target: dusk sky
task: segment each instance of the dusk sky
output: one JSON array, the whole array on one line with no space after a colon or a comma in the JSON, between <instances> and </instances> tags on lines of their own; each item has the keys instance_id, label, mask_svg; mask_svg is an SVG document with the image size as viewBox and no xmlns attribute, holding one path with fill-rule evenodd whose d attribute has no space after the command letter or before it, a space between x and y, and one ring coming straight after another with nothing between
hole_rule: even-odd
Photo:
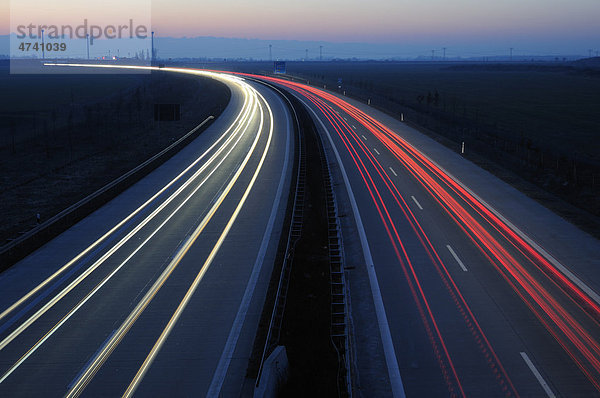
<instances>
[{"instance_id":1,"label":"dusk sky","mask_svg":"<svg viewBox=\"0 0 600 398\"><path fill-rule=\"evenodd\" d=\"M456 52L493 54L510 46L532 54L585 54L589 48L596 51L600 45L600 30L598 26L600 0L508 0L497 1L475 0L395 0L372 0L368 2L361 0L305 0L301 1L243 0L200 1L196 0L156 0L151 2L152 27L160 37L205 36L273 40L297 40L310 41L384 43L396 46L405 45L407 49L448 47ZM77 0L57 2L26 0L40 5L39 12L52 3L63 9L83 8L82 2ZM9 33L9 0L1 0L0 35ZM97 13L91 13L98 19L102 16ZM21 1L14 0L13 6Z\"/></svg>"}]
</instances>

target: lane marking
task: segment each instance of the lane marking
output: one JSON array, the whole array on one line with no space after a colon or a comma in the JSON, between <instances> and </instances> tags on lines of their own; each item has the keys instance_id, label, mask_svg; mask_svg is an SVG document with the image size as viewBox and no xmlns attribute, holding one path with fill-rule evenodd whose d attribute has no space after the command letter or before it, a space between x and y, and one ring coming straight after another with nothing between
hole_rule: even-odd
<instances>
[{"instance_id":1,"label":"lane marking","mask_svg":"<svg viewBox=\"0 0 600 398\"><path fill-rule=\"evenodd\" d=\"M187 180L182 185L131 231L67 286L47 303L0 342L0 351L4 348L19 335L23 332L85 279L111 256L134 236L168 205L174 200L206 170L219 156L237 135L237 139L231 148L221 160L216 167L218 167L238 143L247 130L251 119L249 117L251 108L247 108L244 115L241 119L235 119L240 121L240 125L235 128L233 132L216 152ZM62 269L50 277L47 281L55 277ZM253 104L252 109L256 109L256 104L252 101L248 104ZM74 260L63 267L71 266ZM216 170L212 170L209 175L210 176ZM17 303L10 308L16 308ZM4 376L0 381L0 384L5 378ZM142 208L140 207L132 215Z\"/></svg>"},{"instance_id":2,"label":"lane marking","mask_svg":"<svg viewBox=\"0 0 600 398\"><path fill-rule=\"evenodd\" d=\"M502 214L454 176L424 153L409 143L410 146L418 153L430 162L443 173L445 174L484 206L531 246L548 261L582 290L593 300L600 305L600 295L597 293L553 256L549 253Z\"/></svg>"},{"instance_id":3,"label":"lane marking","mask_svg":"<svg viewBox=\"0 0 600 398\"><path fill-rule=\"evenodd\" d=\"M398 176L394 169L390 166L389 168L390 170L394 175L395 176L397 177ZM413 199L414 201L414 196Z\"/></svg>"},{"instance_id":4,"label":"lane marking","mask_svg":"<svg viewBox=\"0 0 600 398\"><path fill-rule=\"evenodd\" d=\"M198 158L184 170L166 185L132 213L67 263L20 299L3 311L0 315L0 320L5 317L68 269L74 264L90 252L113 233L119 229L175 183L209 153L229 132L245 115L244 107L248 106L246 100L243 106L236 118L223 135L217 140ZM93 66L88 64L70 64L74 66ZM96 65L99 67L111 67L111 65ZM219 75L206 73L206 75L213 77ZM67 64L58 64L57 66L70 66ZM139 67L142 69L153 69L147 68ZM130 67L125 69L134 69Z\"/></svg>"},{"instance_id":5,"label":"lane marking","mask_svg":"<svg viewBox=\"0 0 600 398\"><path fill-rule=\"evenodd\" d=\"M380 155L380 152L375 148L372 149L376 152L377 155Z\"/></svg>"},{"instance_id":6,"label":"lane marking","mask_svg":"<svg viewBox=\"0 0 600 398\"><path fill-rule=\"evenodd\" d=\"M215 203L201 223L195 230L181 250L169 264L117 330L117 332L111 339L106 347L102 350L91 364L68 392L65 397L78 397L117 347L128 332L147 307L195 242L230 192L253 155L261 135L263 118L261 107L261 120L258 133L250 149L241 165L231 179L225 189L219 200ZM193 283L199 282L198 277L201 279L206 271L204 266Z\"/></svg>"},{"instance_id":7,"label":"lane marking","mask_svg":"<svg viewBox=\"0 0 600 398\"><path fill-rule=\"evenodd\" d=\"M457 262L462 269L466 272L468 271L464 264L463 263L454 251L450 245L446 245L447 248L451 254Z\"/></svg>"},{"instance_id":8,"label":"lane marking","mask_svg":"<svg viewBox=\"0 0 600 398\"><path fill-rule=\"evenodd\" d=\"M525 352L520 352L520 354L527 365L539 383L546 393L549 398L554 398L556 397L545 380L544 379L538 370L534 365Z\"/></svg>"},{"instance_id":9,"label":"lane marking","mask_svg":"<svg viewBox=\"0 0 600 398\"><path fill-rule=\"evenodd\" d=\"M260 123L258 132L249 150L241 164L234 174L216 203L211 208L203 220L197 227L180 251L173 259L150 288L118 329L116 334L111 339L108 345L102 350L91 364L68 392L66 396L71 397L79 396L108 358L120 343L125 336L150 303L195 242L230 192L242 173L253 154L260 138L263 124L263 115L262 108L259 107L260 111Z\"/></svg>"},{"instance_id":10,"label":"lane marking","mask_svg":"<svg viewBox=\"0 0 600 398\"><path fill-rule=\"evenodd\" d=\"M364 140L365 140L366 142L367 138L365 135L361 135Z\"/></svg>"},{"instance_id":11,"label":"lane marking","mask_svg":"<svg viewBox=\"0 0 600 398\"><path fill-rule=\"evenodd\" d=\"M221 396L221 389L231 362L247 314L250 307L250 303L253 296L258 278L261 272L267 248L268 248L278 210L281 205L281 198L286 179L286 171L289 167L290 137L290 125L288 113L285 111L287 128L286 143L286 150L283 165L283 169L267 226L249 281L247 285L237 313L225 345L222 354L218 363L206 396L211 397ZM284 108L283 102L276 96Z\"/></svg>"},{"instance_id":12,"label":"lane marking","mask_svg":"<svg viewBox=\"0 0 600 398\"><path fill-rule=\"evenodd\" d=\"M174 313L142 365L124 393L122 397L132 397L147 372L185 309L217 254L231 229L253 188L264 163L270 148L273 135L273 123L271 124L266 145L252 178L249 183L242 197L238 202L237 206L208 257ZM259 129L261 132L263 128L263 112L261 107L261 121ZM271 120L273 121L271 108L265 100L265 104L271 116ZM260 96L264 99L260 93L255 92Z\"/></svg>"},{"instance_id":13,"label":"lane marking","mask_svg":"<svg viewBox=\"0 0 600 398\"><path fill-rule=\"evenodd\" d=\"M0 378L0 384L7 378L40 347L69 319L93 296L143 247L151 240L154 236L188 201L204 184L221 165L237 145L248 129L249 123L239 136L234 144L205 178L151 234L130 254L126 258L123 262L108 275L73 308L49 331L32 347ZM0 344L0 349L10 342L28 326L59 300L68 293L68 291L59 297L56 297L49 303L50 307L39 309L45 311L39 314L35 313L36 318L22 325L4 340ZM78 278L84 278L90 273L84 273ZM160 207L155 210L156 213L162 209ZM210 214L205 217L213 217ZM134 230L131 234L138 231Z\"/></svg>"},{"instance_id":14,"label":"lane marking","mask_svg":"<svg viewBox=\"0 0 600 398\"><path fill-rule=\"evenodd\" d=\"M357 204L345 168L338 150L329 131L314 109L295 93L292 94L308 109L309 109L324 131L326 135L337 160L351 204L358 233L363 251L363 255L369 278L370 285L375 307L388 373L393 397L406 398L402 380L400 373L386 313L367 237Z\"/></svg>"},{"instance_id":15,"label":"lane marking","mask_svg":"<svg viewBox=\"0 0 600 398\"><path fill-rule=\"evenodd\" d=\"M347 122L349 120L345 117L342 118Z\"/></svg>"},{"instance_id":16,"label":"lane marking","mask_svg":"<svg viewBox=\"0 0 600 398\"><path fill-rule=\"evenodd\" d=\"M162 228L196 193L212 175L228 156L234 147L232 147L226 155L195 189L185 199L150 235L109 274L92 290L55 325L10 368L0 379L0 384L7 378L36 351L86 303L118 272L159 232ZM183 246L181 243L176 250L173 258L177 255Z\"/></svg>"},{"instance_id":17,"label":"lane marking","mask_svg":"<svg viewBox=\"0 0 600 398\"><path fill-rule=\"evenodd\" d=\"M352 125L352 127L355 131L357 129L355 125Z\"/></svg>"},{"instance_id":18,"label":"lane marking","mask_svg":"<svg viewBox=\"0 0 600 398\"><path fill-rule=\"evenodd\" d=\"M416 198L414 197L416 196L411 196L411 197L414 202L418 207L421 210L423 210L423 208Z\"/></svg>"},{"instance_id":19,"label":"lane marking","mask_svg":"<svg viewBox=\"0 0 600 398\"><path fill-rule=\"evenodd\" d=\"M108 343L117 331L118 330L114 329L105 340L103 343L89 359L84 366L76 376L67 387L67 389L69 389L74 385L76 381L84 371L98 354Z\"/></svg>"}]
</instances>

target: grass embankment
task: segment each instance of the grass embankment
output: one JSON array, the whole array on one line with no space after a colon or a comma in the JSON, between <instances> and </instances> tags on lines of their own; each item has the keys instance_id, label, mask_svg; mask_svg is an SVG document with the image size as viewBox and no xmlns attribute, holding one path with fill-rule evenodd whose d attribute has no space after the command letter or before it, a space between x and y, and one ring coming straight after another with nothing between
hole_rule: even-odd
<instances>
[{"instance_id":1,"label":"grass embankment","mask_svg":"<svg viewBox=\"0 0 600 398\"><path fill-rule=\"evenodd\" d=\"M465 142L467 157L501 177L566 218L595 235L600 236L600 152L600 112L600 79L593 69L580 67L574 64L543 64L379 63L341 63L314 64L295 63L288 65L288 72L363 100L370 98L373 105L397 117L402 113L408 121L458 151L461 142ZM555 195L584 211L580 212L556 200ZM337 85L340 77L343 84Z\"/></svg>"},{"instance_id":2,"label":"grass embankment","mask_svg":"<svg viewBox=\"0 0 600 398\"><path fill-rule=\"evenodd\" d=\"M8 88L1 94L3 121L0 148L0 212L3 221L0 225L0 242L3 243L30 229L36 223L36 213L44 221L85 197L162 150L211 115L218 115L229 101L229 91L223 84L198 77L157 73L150 75L72 75L12 76L5 70L0 76L3 86ZM181 103L182 117L179 122L154 122L153 117L153 103Z\"/></svg>"},{"instance_id":3,"label":"grass embankment","mask_svg":"<svg viewBox=\"0 0 600 398\"><path fill-rule=\"evenodd\" d=\"M289 75L303 78L311 84L337 91L365 102L370 99L372 105L399 119L402 113L408 123L458 152L464 140L467 157L588 232L600 238L600 111L600 58L574 62L506 63L416 62L287 62L287 71ZM216 64L211 67L258 73L272 73L272 64L266 62Z\"/></svg>"}]
</instances>

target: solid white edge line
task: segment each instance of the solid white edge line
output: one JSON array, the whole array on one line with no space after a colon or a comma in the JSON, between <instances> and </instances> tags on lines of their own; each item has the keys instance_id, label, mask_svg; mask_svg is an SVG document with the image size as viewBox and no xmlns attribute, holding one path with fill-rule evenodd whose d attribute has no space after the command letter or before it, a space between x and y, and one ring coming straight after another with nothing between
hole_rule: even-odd
<instances>
[{"instance_id":1,"label":"solid white edge line","mask_svg":"<svg viewBox=\"0 0 600 398\"><path fill-rule=\"evenodd\" d=\"M0 379L0 384L7 378L26 360L36 351L65 323L107 283L122 267L126 265L131 258L144 246L151 240L154 236L196 193L220 166L237 144L237 142L229 151L224 158L220 160L215 169L213 169L193 191L177 207L146 239L132 252L109 274L73 308L53 327L12 366ZM178 252L181 247L178 247L175 252Z\"/></svg>"},{"instance_id":2,"label":"solid white edge line","mask_svg":"<svg viewBox=\"0 0 600 398\"><path fill-rule=\"evenodd\" d=\"M122 396L124 398L133 396L137 388L142 381L146 373L153 363L156 357L190 301L211 264L221 247L245 203L258 177L271 146L271 142L273 135L273 125L271 125L265 148L255 171L242 197L239 201L233 213L206 261L204 263L192 284L188 289L186 294L166 326L134 378ZM260 107L261 119L258 138L263 134L259 133L264 129L262 106ZM265 101L265 103L270 112L269 104ZM257 140L253 146L252 153L257 142ZM256 94L260 95L255 89Z\"/></svg>"},{"instance_id":3,"label":"solid white edge line","mask_svg":"<svg viewBox=\"0 0 600 398\"><path fill-rule=\"evenodd\" d=\"M397 177L398 176L394 169L390 166L389 168L390 170L394 175L395 176Z\"/></svg>"},{"instance_id":4,"label":"solid white edge line","mask_svg":"<svg viewBox=\"0 0 600 398\"><path fill-rule=\"evenodd\" d=\"M227 185L219 198L213 205L202 222L189 237L178 253L174 256L169 264L129 315L117 330L117 333L112 337L107 346L103 349L79 378L74 386L67 393L64 397L78 397L105 362L142 313L153 299L156 293L162 286L193 244L227 196L245 168L256 147L261 134L259 133L255 139L249 151L230 181ZM261 127L262 125L262 111L261 113Z\"/></svg>"},{"instance_id":5,"label":"solid white edge line","mask_svg":"<svg viewBox=\"0 0 600 398\"><path fill-rule=\"evenodd\" d=\"M282 173L268 222L258 254L236 316L231 329L207 393L206 397L213 397L220 396L221 390L223 384L233 356L254 292L258 278L261 272L264 259L269 244L278 210L281 205L281 197L287 174L285 173L289 166L290 128L289 117L287 112L285 112L286 118L287 133L286 138L286 150L284 160L284 171ZM279 98L280 103L283 104Z\"/></svg>"},{"instance_id":6,"label":"solid white edge line","mask_svg":"<svg viewBox=\"0 0 600 398\"><path fill-rule=\"evenodd\" d=\"M457 262L462 269L463 271L467 272L468 270L450 245L446 245L447 248L451 254Z\"/></svg>"},{"instance_id":7,"label":"solid white edge line","mask_svg":"<svg viewBox=\"0 0 600 398\"><path fill-rule=\"evenodd\" d=\"M41 283L18 300L0 314L0 321L29 298L39 291L71 266L94 248L110 235L138 213L181 177L185 174L212 150L228 132L233 125L199 157L176 177L172 180L143 204L94 242L55 272ZM235 123L244 112L240 112L234 122Z\"/></svg>"},{"instance_id":8,"label":"solid white edge line","mask_svg":"<svg viewBox=\"0 0 600 398\"><path fill-rule=\"evenodd\" d=\"M541 386L544 390L549 398L554 398L556 397L545 380L529 358L526 352L520 352L521 357L522 357L526 364L532 372L535 377L538 381Z\"/></svg>"},{"instance_id":9,"label":"solid white edge line","mask_svg":"<svg viewBox=\"0 0 600 398\"><path fill-rule=\"evenodd\" d=\"M431 162L434 166L438 168L471 195L497 217L514 232L524 240L553 265L564 275L574 283L600 306L600 295L587 285L578 277L574 274L555 258L515 225L511 222L498 211L465 185L457 178L421 151L414 145L392 129L388 129L396 134L399 138L403 140L417 152Z\"/></svg>"},{"instance_id":10,"label":"solid white edge line","mask_svg":"<svg viewBox=\"0 0 600 398\"><path fill-rule=\"evenodd\" d=\"M423 208L416 198L415 196L411 196L411 197L414 202L418 207L421 210L423 210Z\"/></svg>"},{"instance_id":11,"label":"solid white edge line","mask_svg":"<svg viewBox=\"0 0 600 398\"><path fill-rule=\"evenodd\" d=\"M505 217L497 210L485 201L478 195L465 185L456 177L429 157L396 131L388 127L388 129L409 145L418 153L424 157L466 191L496 216L514 232L518 235L530 245L548 261L553 265L564 275L574 283L600 306L600 295L587 285L578 277L563 265L560 261L555 258L531 238ZM374 116L365 111L360 110L369 116L377 120Z\"/></svg>"},{"instance_id":12,"label":"solid white edge line","mask_svg":"<svg viewBox=\"0 0 600 398\"><path fill-rule=\"evenodd\" d=\"M328 130L323 122L312 108L301 98L295 94L294 95L297 99L302 102L307 109L309 109L321 126L326 134L336 157L351 204L360 239L364 257L368 272L370 285L374 303L385 356L393 397L405 398L406 396L403 385L395 352L383 301L366 234L355 198L344 166L338 151Z\"/></svg>"},{"instance_id":13,"label":"solid white edge line","mask_svg":"<svg viewBox=\"0 0 600 398\"><path fill-rule=\"evenodd\" d=\"M219 149L212 155L210 159L175 191L145 218L112 247L66 287L58 293L47 303L39 309L31 316L0 342L0 351L4 348L50 309L59 301L70 292L118 250L124 245L144 227L171 202L178 197L181 192L194 182L201 174L217 157L224 149L227 143L236 136L231 135ZM234 131L235 135L242 126L238 126ZM1 384L8 374L5 374L0 380ZM26 355L30 355L32 351L30 349ZM208 174L211 176L215 169ZM234 145L240 140L240 136ZM191 169L191 166L185 169L187 170ZM231 153L232 147L227 154ZM177 178L184 174L182 172ZM139 207L136 212L142 208L143 207ZM220 160L219 165L223 162Z\"/></svg>"}]
</instances>

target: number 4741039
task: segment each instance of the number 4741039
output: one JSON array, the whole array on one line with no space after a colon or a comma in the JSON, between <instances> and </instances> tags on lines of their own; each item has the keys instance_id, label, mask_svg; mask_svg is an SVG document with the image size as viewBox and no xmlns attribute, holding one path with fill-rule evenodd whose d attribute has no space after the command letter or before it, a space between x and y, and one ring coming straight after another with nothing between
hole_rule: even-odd
<instances>
[{"instance_id":1,"label":"number 4741039","mask_svg":"<svg viewBox=\"0 0 600 398\"><path fill-rule=\"evenodd\" d=\"M47 43L43 44L36 42L33 43L29 42L21 42L18 48L19 50L24 52L31 51L49 51L47 52L54 51L66 51L66 43Z\"/></svg>"}]
</instances>

